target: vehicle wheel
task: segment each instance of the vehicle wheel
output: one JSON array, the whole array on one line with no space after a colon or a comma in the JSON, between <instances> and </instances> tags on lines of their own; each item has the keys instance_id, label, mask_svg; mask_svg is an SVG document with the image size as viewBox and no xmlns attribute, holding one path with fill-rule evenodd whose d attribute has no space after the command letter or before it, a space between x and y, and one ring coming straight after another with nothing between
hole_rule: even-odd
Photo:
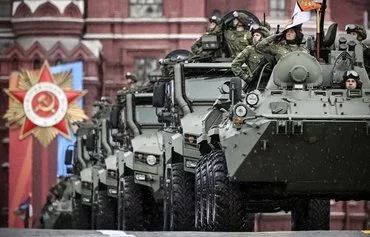
<instances>
[{"instance_id":1,"label":"vehicle wheel","mask_svg":"<svg viewBox=\"0 0 370 237\"><path fill-rule=\"evenodd\" d=\"M190 231L195 229L194 224L194 174L184 171L183 163L177 163L172 165L171 170L168 172L169 176L168 178L169 182L167 190L165 192L168 196L164 198L167 200L166 207L168 222L168 230L173 231Z\"/></svg>"},{"instance_id":2,"label":"vehicle wheel","mask_svg":"<svg viewBox=\"0 0 370 237\"><path fill-rule=\"evenodd\" d=\"M107 190L96 190L94 193L95 197L94 198L95 201L94 206L95 229L110 229L112 230L116 228L116 211L117 209L116 204L113 199L113 198L108 197L107 192Z\"/></svg>"},{"instance_id":3,"label":"vehicle wheel","mask_svg":"<svg viewBox=\"0 0 370 237\"><path fill-rule=\"evenodd\" d=\"M201 173L202 169L203 159L199 160L201 161L198 161L195 171L195 228L200 231L203 230L202 227L202 178Z\"/></svg>"},{"instance_id":4,"label":"vehicle wheel","mask_svg":"<svg viewBox=\"0 0 370 237\"><path fill-rule=\"evenodd\" d=\"M124 178L122 177L120 177L118 185L117 196L117 229L119 230L123 230L123 225L122 227L123 221L123 206L124 182Z\"/></svg>"},{"instance_id":5,"label":"vehicle wheel","mask_svg":"<svg viewBox=\"0 0 370 237\"><path fill-rule=\"evenodd\" d=\"M306 199L301 199L295 202L291 212L292 214L292 230L298 231L305 230L330 230L330 200Z\"/></svg>"},{"instance_id":6,"label":"vehicle wheel","mask_svg":"<svg viewBox=\"0 0 370 237\"><path fill-rule=\"evenodd\" d=\"M121 216L122 214L122 226L123 230L140 231L144 230L144 224L143 195L142 190L140 186L134 183L134 176L125 176L123 179L123 191L122 189L123 194L121 200L122 211Z\"/></svg>"},{"instance_id":7,"label":"vehicle wheel","mask_svg":"<svg viewBox=\"0 0 370 237\"><path fill-rule=\"evenodd\" d=\"M61 212L57 220L53 229L70 229L72 227L71 216L69 213L63 212Z\"/></svg>"},{"instance_id":8,"label":"vehicle wheel","mask_svg":"<svg viewBox=\"0 0 370 237\"><path fill-rule=\"evenodd\" d=\"M81 195L76 194L76 196L72 198L72 228L75 229L91 229L91 208L88 206L82 205L81 199Z\"/></svg>"},{"instance_id":9,"label":"vehicle wheel","mask_svg":"<svg viewBox=\"0 0 370 237\"><path fill-rule=\"evenodd\" d=\"M195 204L195 208L196 214L195 212L196 220L196 226L197 230L205 231L210 229L207 221L207 217L209 213L208 206L208 194L207 171L207 156L201 159L198 163L196 169L196 178L195 197L196 199Z\"/></svg>"},{"instance_id":10,"label":"vehicle wheel","mask_svg":"<svg viewBox=\"0 0 370 237\"><path fill-rule=\"evenodd\" d=\"M244 198L239 186L236 182L231 182L228 176L227 166L224 153L221 151L215 151L210 154L210 159L212 160L213 172L213 201L212 214L213 218L210 219L214 222L211 225L214 231L248 231L247 226L249 226L245 224L247 214L246 209Z\"/></svg>"}]
</instances>

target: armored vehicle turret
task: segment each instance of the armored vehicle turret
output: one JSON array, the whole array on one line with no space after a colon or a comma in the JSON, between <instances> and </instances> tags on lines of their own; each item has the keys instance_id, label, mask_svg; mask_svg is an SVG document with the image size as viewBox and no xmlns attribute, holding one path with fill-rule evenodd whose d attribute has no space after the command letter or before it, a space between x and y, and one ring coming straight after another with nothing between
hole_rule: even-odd
<instances>
[{"instance_id":1,"label":"armored vehicle turret","mask_svg":"<svg viewBox=\"0 0 370 237\"><path fill-rule=\"evenodd\" d=\"M275 66L266 87L244 92L239 79L232 79L229 85L229 101L230 109L226 110L222 104L216 104L213 109L214 113L222 114L224 118L220 123L215 123L211 115L203 120L203 133L198 142L203 157L196 170L196 196L201 204L197 208L196 213L206 212L200 220L213 230L243 229L242 217L251 212L263 212L292 211L292 230L329 230L329 218L330 212L329 199L342 200L370 200L370 161L365 154L370 153L370 82L363 63L362 45L350 36L345 35L330 43L321 52L320 61L305 52L292 52L282 57ZM346 71L353 71L359 75L362 89L344 89L343 84L343 76Z\"/></svg>"}]
</instances>

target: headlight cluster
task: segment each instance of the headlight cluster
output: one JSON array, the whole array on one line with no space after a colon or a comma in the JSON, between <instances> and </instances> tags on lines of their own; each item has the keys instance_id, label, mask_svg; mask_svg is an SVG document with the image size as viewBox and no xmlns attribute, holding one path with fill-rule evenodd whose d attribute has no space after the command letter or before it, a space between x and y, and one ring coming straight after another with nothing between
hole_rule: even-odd
<instances>
[{"instance_id":1,"label":"headlight cluster","mask_svg":"<svg viewBox=\"0 0 370 237\"><path fill-rule=\"evenodd\" d=\"M259 100L259 98L257 94L253 93L249 93L248 95L247 93L246 100L247 104L251 106L256 106L258 104Z\"/></svg>"},{"instance_id":2,"label":"headlight cluster","mask_svg":"<svg viewBox=\"0 0 370 237\"><path fill-rule=\"evenodd\" d=\"M159 156L158 158L156 155L150 154L139 153L135 153L135 159L138 161L146 163L149 165L154 166L156 164L157 164Z\"/></svg>"}]
</instances>

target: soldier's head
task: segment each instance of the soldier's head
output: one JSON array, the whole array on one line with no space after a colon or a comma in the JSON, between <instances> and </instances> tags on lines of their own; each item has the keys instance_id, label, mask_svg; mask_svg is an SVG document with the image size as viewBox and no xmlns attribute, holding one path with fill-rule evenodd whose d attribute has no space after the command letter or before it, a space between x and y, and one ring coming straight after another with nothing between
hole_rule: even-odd
<instances>
[{"instance_id":1,"label":"soldier's head","mask_svg":"<svg viewBox=\"0 0 370 237\"><path fill-rule=\"evenodd\" d=\"M133 86L133 83L134 85L137 81L137 76L134 74L130 72L127 72L126 75L127 85L128 83L129 87Z\"/></svg>"},{"instance_id":2,"label":"soldier's head","mask_svg":"<svg viewBox=\"0 0 370 237\"><path fill-rule=\"evenodd\" d=\"M242 27L246 28L248 25L248 17L245 13L234 11L233 14L233 27L235 28Z\"/></svg>"},{"instance_id":3,"label":"soldier's head","mask_svg":"<svg viewBox=\"0 0 370 237\"><path fill-rule=\"evenodd\" d=\"M353 35L358 41L362 41L366 39L367 37L367 33L365 29L362 25L354 24L349 24L345 26L345 30L347 33L348 34Z\"/></svg>"},{"instance_id":4,"label":"soldier's head","mask_svg":"<svg viewBox=\"0 0 370 237\"><path fill-rule=\"evenodd\" d=\"M343 75L343 77L342 88L349 89L359 89L362 87L362 83L361 83L359 75L356 71L352 70L347 70Z\"/></svg>"},{"instance_id":5,"label":"soldier's head","mask_svg":"<svg viewBox=\"0 0 370 237\"><path fill-rule=\"evenodd\" d=\"M252 26L251 24L250 30L252 34L253 38L252 37L253 43L254 44L255 44L260 41L260 40L269 36L270 34L269 30L266 27L258 25L259 24L253 24Z\"/></svg>"},{"instance_id":6,"label":"soldier's head","mask_svg":"<svg viewBox=\"0 0 370 237\"><path fill-rule=\"evenodd\" d=\"M301 44L303 39L303 35L301 25L302 24L294 26L293 27L287 28L283 31L283 33L285 37L286 42L290 44L295 44L299 45Z\"/></svg>"},{"instance_id":7,"label":"soldier's head","mask_svg":"<svg viewBox=\"0 0 370 237\"><path fill-rule=\"evenodd\" d=\"M211 31L215 29L217 25L219 25L221 22L221 18L215 15L213 15L213 16L209 18L208 31Z\"/></svg>"}]
</instances>

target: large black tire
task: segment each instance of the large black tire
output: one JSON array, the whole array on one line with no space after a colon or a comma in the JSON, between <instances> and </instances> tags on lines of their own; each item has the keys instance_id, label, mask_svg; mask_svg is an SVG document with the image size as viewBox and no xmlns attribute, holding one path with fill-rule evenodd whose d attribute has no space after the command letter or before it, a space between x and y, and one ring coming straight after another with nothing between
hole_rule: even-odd
<instances>
[{"instance_id":1,"label":"large black tire","mask_svg":"<svg viewBox=\"0 0 370 237\"><path fill-rule=\"evenodd\" d=\"M203 222L202 217L202 178L201 173L202 169L203 159L197 163L197 166L195 170L195 216L195 226L196 230L202 231L203 230L202 226Z\"/></svg>"},{"instance_id":2,"label":"large black tire","mask_svg":"<svg viewBox=\"0 0 370 237\"><path fill-rule=\"evenodd\" d=\"M210 154L209 158L213 169L212 173L213 185L209 186L209 187L214 189L207 192L213 193L212 198L211 217L210 224L214 231L253 231L254 223L254 215L246 213L246 204L243 193L240 189L239 184L235 182L231 182L228 176L227 167L224 152L217 150Z\"/></svg>"},{"instance_id":3,"label":"large black tire","mask_svg":"<svg viewBox=\"0 0 370 237\"><path fill-rule=\"evenodd\" d=\"M206 156L199 161L196 168L196 172L195 191L195 223L197 230L202 231L210 230L210 226L208 222L207 223L207 218L209 213L208 206L208 194L207 171L207 156Z\"/></svg>"},{"instance_id":4,"label":"large black tire","mask_svg":"<svg viewBox=\"0 0 370 237\"><path fill-rule=\"evenodd\" d=\"M122 229L125 230L136 231L140 231L144 230L144 212L143 205L144 203L143 198L142 188L138 185L134 183L134 176L125 176L123 179L123 193L121 201L122 211Z\"/></svg>"},{"instance_id":5,"label":"large black tire","mask_svg":"<svg viewBox=\"0 0 370 237\"><path fill-rule=\"evenodd\" d=\"M330 200L306 199L300 199L295 202L291 211L292 217L292 230L296 231L309 230L330 230Z\"/></svg>"},{"instance_id":6,"label":"large black tire","mask_svg":"<svg viewBox=\"0 0 370 237\"><path fill-rule=\"evenodd\" d=\"M194 174L184 171L183 163L174 163L171 167L167 172L167 179L169 182L165 187L165 200L166 202L164 211L167 219L167 223L165 222L165 230L176 231L190 231L195 229L194 220L195 216L194 215Z\"/></svg>"},{"instance_id":7,"label":"large black tire","mask_svg":"<svg viewBox=\"0 0 370 237\"><path fill-rule=\"evenodd\" d=\"M71 229L72 227L72 221L71 214L66 212L61 212L57 220L53 229Z\"/></svg>"},{"instance_id":8,"label":"large black tire","mask_svg":"<svg viewBox=\"0 0 370 237\"><path fill-rule=\"evenodd\" d=\"M72 199L72 229L91 229L91 208L88 206L82 205L81 199L81 195L76 194Z\"/></svg>"},{"instance_id":9,"label":"large black tire","mask_svg":"<svg viewBox=\"0 0 370 237\"><path fill-rule=\"evenodd\" d=\"M116 216L117 206L115 200L107 195L107 190L96 190L94 193L95 197L94 198L94 211L93 215L95 223L95 229L110 229L112 230L117 228Z\"/></svg>"}]
</instances>

